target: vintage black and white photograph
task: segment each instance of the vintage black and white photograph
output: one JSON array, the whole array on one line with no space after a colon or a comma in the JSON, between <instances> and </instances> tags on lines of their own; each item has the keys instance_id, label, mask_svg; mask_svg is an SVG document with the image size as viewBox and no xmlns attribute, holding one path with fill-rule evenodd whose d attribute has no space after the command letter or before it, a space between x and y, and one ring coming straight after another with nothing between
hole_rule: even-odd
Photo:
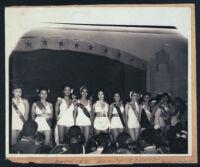
<instances>
[{"instance_id":1,"label":"vintage black and white photograph","mask_svg":"<svg viewBox=\"0 0 200 167\"><path fill-rule=\"evenodd\" d=\"M62 7L9 7L5 9L6 59L6 92L7 96L6 121L7 138L6 149L8 156L21 155L63 155L67 156L72 154L85 155L119 155L126 154L130 156L149 155L189 155L192 151L192 132L191 67L191 8L187 7Z\"/></svg>"}]
</instances>

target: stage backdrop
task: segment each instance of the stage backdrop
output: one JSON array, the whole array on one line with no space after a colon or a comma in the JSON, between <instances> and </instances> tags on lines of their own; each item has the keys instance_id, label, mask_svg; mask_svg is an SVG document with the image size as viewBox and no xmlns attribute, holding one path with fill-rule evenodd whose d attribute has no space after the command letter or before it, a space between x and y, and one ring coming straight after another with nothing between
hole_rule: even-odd
<instances>
[{"instance_id":1,"label":"stage backdrop","mask_svg":"<svg viewBox=\"0 0 200 167\"><path fill-rule=\"evenodd\" d=\"M39 98L35 90L41 86L47 86L51 91L49 95L49 101L51 101L54 105L58 96L63 96L62 92L65 85L70 85L74 90L76 95L79 96L79 90L80 86L85 85L89 88L89 96L93 96L94 101L97 97L97 92L100 88L105 91L105 98L110 104L113 100L113 94L116 90L122 94L124 102L128 100L128 94L130 90L135 90L141 92L146 92L146 71L118 61L102 56L80 52L66 51L58 51L47 49L41 49L39 50L30 51L26 52L26 51L21 52L17 51L13 52L10 58L9 71L10 69L10 91L12 88L12 83L23 83L23 97L27 98L31 103Z\"/></svg>"}]
</instances>

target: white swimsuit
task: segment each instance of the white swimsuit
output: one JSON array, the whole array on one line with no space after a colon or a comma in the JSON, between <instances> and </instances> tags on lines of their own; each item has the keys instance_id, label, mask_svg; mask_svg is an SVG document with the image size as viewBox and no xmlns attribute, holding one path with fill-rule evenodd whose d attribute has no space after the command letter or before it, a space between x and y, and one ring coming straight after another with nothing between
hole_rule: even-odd
<instances>
[{"instance_id":1,"label":"white swimsuit","mask_svg":"<svg viewBox=\"0 0 200 167\"><path fill-rule=\"evenodd\" d=\"M62 101L60 105L60 112L58 118L59 116L59 119L57 123L57 125L61 125L63 126L70 127L74 125L74 120L73 115L74 109L74 105L72 102L69 107L68 105L67 105L65 100L62 98L59 99Z\"/></svg>"},{"instance_id":2,"label":"white swimsuit","mask_svg":"<svg viewBox=\"0 0 200 167\"><path fill-rule=\"evenodd\" d=\"M103 107L101 106L100 101L97 101L95 104L95 112L100 112L105 114L104 118L103 116L101 117L95 117L94 124L94 128L98 130L107 130L110 126L110 122L108 118L108 113L109 107L107 103L105 101L105 106Z\"/></svg>"},{"instance_id":3,"label":"white swimsuit","mask_svg":"<svg viewBox=\"0 0 200 167\"><path fill-rule=\"evenodd\" d=\"M15 110L15 109L12 105L12 130L22 130L23 125L23 121L21 120L19 116ZM17 104L14 98L12 99L13 101L17 106L19 110L24 117L25 115L25 107L21 98L20 99L20 103L17 105Z\"/></svg>"},{"instance_id":4,"label":"white swimsuit","mask_svg":"<svg viewBox=\"0 0 200 167\"><path fill-rule=\"evenodd\" d=\"M38 131L44 131L51 130L51 129L48 123L47 122L45 117L40 115L47 114L47 115L51 114L50 103L47 102L47 105L45 106L46 110L46 113L44 113L36 104L36 116L35 120L38 125Z\"/></svg>"},{"instance_id":5,"label":"white swimsuit","mask_svg":"<svg viewBox=\"0 0 200 167\"><path fill-rule=\"evenodd\" d=\"M90 126L91 125L91 121L90 118L85 115L83 111L79 106L78 108L78 114L76 120L76 125L81 126ZM83 106L89 111L87 112L91 113L91 107L89 103L89 100L88 103L86 106ZM80 103L79 99L78 102L79 103Z\"/></svg>"},{"instance_id":6,"label":"white swimsuit","mask_svg":"<svg viewBox=\"0 0 200 167\"><path fill-rule=\"evenodd\" d=\"M127 124L128 128L140 128L140 123L137 118L137 117L134 112L131 106L129 104L128 115L128 119ZM137 103L138 102L135 102L136 112L140 113L139 112L139 107Z\"/></svg>"},{"instance_id":7,"label":"white swimsuit","mask_svg":"<svg viewBox=\"0 0 200 167\"><path fill-rule=\"evenodd\" d=\"M119 116L113 116L111 120L111 127L112 129L119 128L124 128L122 124L121 120ZM118 114L116 107L113 107L113 111L112 114ZM120 110L123 116L124 110L124 108L122 104L120 107Z\"/></svg>"}]
</instances>

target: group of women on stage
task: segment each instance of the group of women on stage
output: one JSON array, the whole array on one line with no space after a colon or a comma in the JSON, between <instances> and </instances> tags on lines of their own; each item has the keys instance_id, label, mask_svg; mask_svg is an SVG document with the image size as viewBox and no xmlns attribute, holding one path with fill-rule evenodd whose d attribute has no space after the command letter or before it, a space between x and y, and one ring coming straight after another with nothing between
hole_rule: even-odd
<instances>
[{"instance_id":1,"label":"group of women on stage","mask_svg":"<svg viewBox=\"0 0 200 167\"><path fill-rule=\"evenodd\" d=\"M31 117L38 125L38 131L43 133L45 136L45 144L48 145L52 142L52 134L53 134L57 144L63 143L70 127L74 125L79 125L85 138L86 145L91 134L97 134L101 132L112 132L113 140L115 140L119 133L124 131L128 132L134 142L137 142L139 136L142 130L146 128L152 127L156 129L161 129L163 135L165 135L167 127L172 124L176 124L176 122L180 121L179 113L172 105L169 101L169 96L166 94L162 94L159 99L150 99L150 94L146 93L141 98L136 91L131 91L129 94L130 101L123 105L120 93L116 92L113 96L113 103L109 105L105 100L103 90L98 91L98 100L93 104L88 98L88 89L85 85L80 88L80 94L81 96L78 100L73 93L73 89L69 86L65 86L63 90L63 97L58 97L55 106L56 127L52 125L53 114L54 110L53 104L47 100L49 92L49 90L45 88L38 89L37 92L40 99L32 104L31 113ZM16 84L13 88L12 109L12 144L14 144L18 141L20 132L22 129L23 123L28 119L29 111L29 103L27 99L22 98L22 90L21 86Z\"/></svg>"}]
</instances>

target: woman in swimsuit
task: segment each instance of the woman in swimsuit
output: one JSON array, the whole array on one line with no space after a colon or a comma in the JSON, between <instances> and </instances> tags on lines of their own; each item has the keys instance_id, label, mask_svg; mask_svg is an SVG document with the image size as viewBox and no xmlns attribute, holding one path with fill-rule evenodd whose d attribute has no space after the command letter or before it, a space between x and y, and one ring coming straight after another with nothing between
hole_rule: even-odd
<instances>
[{"instance_id":1,"label":"woman in swimsuit","mask_svg":"<svg viewBox=\"0 0 200 167\"><path fill-rule=\"evenodd\" d=\"M132 90L129 94L129 96L131 101L126 104L125 109L125 116L128 128L128 131L133 141L136 142L138 140L140 129L140 121L141 113L140 108L137 101L137 93L133 91Z\"/></svg>"},{"instance_id":2,"label":"woman in swimsuit","mask_svg":"<svg viewBox=\"0 0 200 167\"><path fill-rule=\"evenodd\" d=\"M11 143L12 145L16 144L19 139L19 136L23 126L24 122L28 120L29 110L29 103L27 99L21 97L22 95L22 85L20 84L14 84L13 87L13 92L12 90L13 95L12 102L12 135Z\"/></svg>"},{"instance_id":3,"label":"woman in swimsuit","mask_svg":"<svg viewBox=\"0 0 200 167\"><path fill-rule=\"evenodd\" d=\"M90 132L91 124L91 111L92 105L90 99L89 101L87 97L88 95L88 90L86 86L82 86L80 89L81 98L79 99L78 100L78 104L76 105L80 106L78 108L78 114L76 120L76 125L80 126L81 129L85 137L85 140L86 144L87 144Z\"/></svg>"},{"instance_id":4,"label":"woman in swimsuit","mask_svg":"<svg viewBox=\"0 0 200 167\"><path fill-rule=\"evenodd\" d=\"M94 105L93 106L92 112L94 123L93 122L95 134L99 134L101 132L107 132L110 126L110 122L108 117L109 105L105 102L104 97L104 92L102 91L98 91L98 99Z\"/></svg>"},{"instance_id":5,"label":"woman in swimsuit","mask_svg":"<svg viewBox=\"0 0 200 167\"><path fill-rule=\"evenodd\" d=\"M125 128L120 118L120 114L119 116L118 112L122 112L121 113L122 118L124 121L124 107L122 103L121 102L121 98L119 93L115 93L114 96L114 104L113 102L110 106L109 114L109 118L111 122L111 126L113 138L116 140L116 139L119 134L119 133L123 132L124 128ZM117 110L118 108L118 111Z\"/></svg>"},{"instance_id":6,"label":"woman in swimsuit","mask_svg":"<svg viewBox=\"0 0 200 167\"><path fill-rule=\"evenodd\" d=\"M47 101L48 94L50 91L49 89L45 88L41 88L36 92L39 94L40 100L36 102L33 103L32 108L31 114L32 118L38 125L38 131L44 134L45 136L45 145L49 145L50 144L51 136L51 123L53 115L53 107L51 103Z\"/></svg>"},{"instance_id":7,"label":"woman in swimsuit","mask_svg":"<svg viewBox=\"0 0 200 167\"><path fill-rule=\"evenodd\" d=\"M59 144L63 143L66 135L68 131L68 130L71 126L75 125L75 115L77 112L77 108L74 104L71 98L71 94L73 91L70 86L65 86L64 89L64 97L62 98L58 97L55 108L55 114L57 121L58 134L58 138Z\"/></svg>"}]
</instances>

